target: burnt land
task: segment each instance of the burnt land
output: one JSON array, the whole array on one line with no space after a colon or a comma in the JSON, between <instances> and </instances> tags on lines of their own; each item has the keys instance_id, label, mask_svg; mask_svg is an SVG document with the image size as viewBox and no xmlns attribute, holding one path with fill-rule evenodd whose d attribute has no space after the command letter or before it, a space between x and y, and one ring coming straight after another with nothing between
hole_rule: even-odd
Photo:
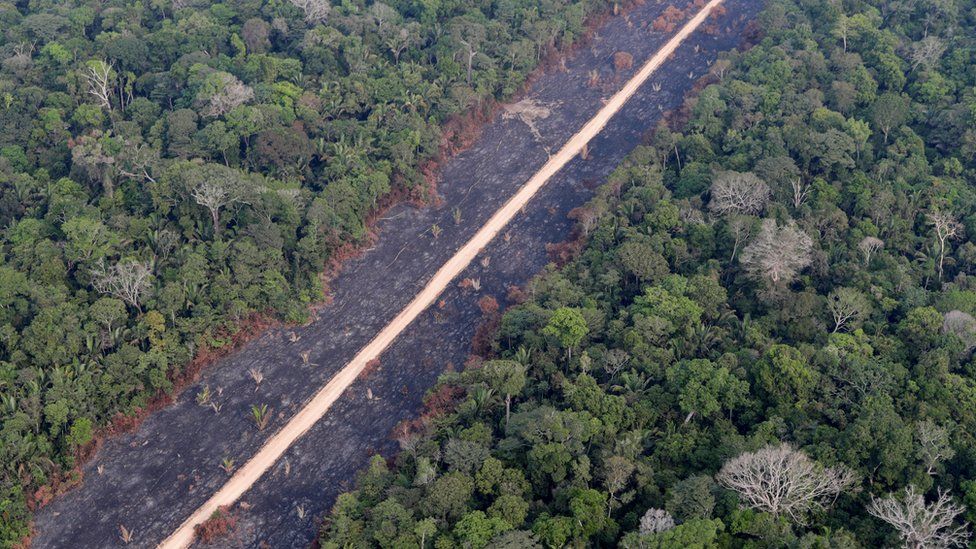
<instances>
[{"instance_id":1,"label":"burnt land","mask_svg":"<svg viewBox=\"0 0 976 549\"><path fill-rule=\"evenodd\" d=\"M432 275L547 158L546 147L555 151L597 111L601 104L634 69L615 73L611 57L618 50L632 53L637 68L671 36L650 29L667 4L648 3L607 21L589 44L566 61L566 70L543 74L526 95L551 111L548 117L534 120L541 142L521 119L497 117L472 147L443 165L438 188L442 199L436 208L395 207L379 222L380 238L369 252L347 263L332 285L334 299L309 325L296 329L276 328L215 364L171 406L153 415L135 432L109 440L85 468L85 484L38 512L33 547L121 547L119 524L134 532L128 547L151 547L161 541L228 478L220 466L225 457L241 464L415 295ZM390 453L397 449L389 434L395 423L418 412L422 397L448 365L460 368L470 352L472 336L482 317L477 300L492 294L504 305L508 286L523 284L549 262L545 244L568 239L572 224L566 213L585 202L597 185L657 122L663 111L675 108L718 53L739 45L744 28L761 7L757 0L729 0L724 15L709 21L718 32L695 32L590 144L588 160L575 159L551 180L498 239L460 276L480 281L479 291L453 286L441 296L443 307L430 307L383 355L379 367L356 382L321 420L243 498L235 510L239 520L233 536L218 543L229 547L307 547L316 534L316 523L341 491L352 487L355 474L375 452ZM251 405L267 404L274 413L269 427L259 432L250 416ZM194 396L208 385L220 410L198 405ZM588 83L592 70L598 71L604 86ZM257 387L249 371L253 369L264 376ZM430 231L434 224L443 230L436 239ZM308 351L308 366L299 355Z\"/></svg>"}]
</instances>

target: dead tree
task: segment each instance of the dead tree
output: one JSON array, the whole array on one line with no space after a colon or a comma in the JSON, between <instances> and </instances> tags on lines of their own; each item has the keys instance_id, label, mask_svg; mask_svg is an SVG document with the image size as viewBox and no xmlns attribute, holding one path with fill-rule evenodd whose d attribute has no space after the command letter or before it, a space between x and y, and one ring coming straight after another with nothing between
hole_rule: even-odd
<instances>
[{"instance_id":1,"label":"dead tree","mask_svg":"<svg viewBox=\"0 0 976 549\"><path fill-rule=\"evenodd\" d=\"M953 310L944 314L942 330L943 334L950 334L959 338L965 345L966 354L976 348L976 320L970 314L957 310Z\"/></svg>"},{"instance_id":2,"label":"dead tree","mask_svg":"<svg viewBox=\"0 0 976 549\"><path fill-rule=\"evenodd\" d=\"M867 313L870 306L866 298L859 291L849 288L837 288L828 295L827 302L827 306L832 316L835 325L833 331L834 334L843 328L859 320Z\"/></svg>"},{"instance_id":3,"label":"dead tree","mask_svg":"<svg viewBox=\"0 0 976 549\"><path fill-rule=\"evenodd\" d=\"M927 419L916 423L915 438L919 446L918 455L926 469L926 473L932 477L936 474L939 463L954 457L955 453L949 442L949 433L947 429Z\"/></svg>"},{"instance_id":4,"label":"dead tree","mask_svg":"<svg viewBox=\"0 0 976 549\"><path fill-rule=\"evenodd\" d=\"M108 110L112 110L111 98L114 96L114 85L115 75L111 64L98 60L88 62L84 76L89 86L89 93L95 97L100 106Z\"/></svg>"},{"instance_id":5,"label":"dead tree","mask_svg":"<svg viewBox=\"0 0 976 549\"><path fill-rule=\"evenodd\" d=\"M764 181L751 172L724 171L716 175L711 186L709 208L714 212L721 215L732 214L741 214L754 215L760 213L769 201L770 189Z\"/></svg>"},{"instance_id":6,"label":"dead tree","mask_svg":"<svg viewBox=\"0 0 976 549\"><path fill-rule=\"evenodd\" d=\"M881 239L871 236L867 236L860 241L858 247L863 256L865 266L868 266L873 255L884 247L884 243Z\"/></svg>"},{"instance_id":7,"label":"dead tree","mask_svg":"<svg viewBox=\"0 0 976 549\"><path fill-rule=\"evenodd\" d=\"M938 266L939 280L943 280L945 254L948 240L957 237L962 227L951 214L935 210L928 215L929 220L935 230L939 248L939 257Z\"/></svg>"},{"instance_id":8,"label":"dead tree","mask_svg":"<svg viewBox=\"0 0 976 549\"><path fill-rule=\"evenodd\" d=\"M914 549L961 547L965 546L971 534L967 524L955 525L953 520L965 511L965 507L954 503L948 492L939 490L937 499L930 504L926 504L923 494L917 492L914 486L909 486L901 500L892 494L880 499L874 497L866 509L869 513L892 526L898 533L905 548Z\"/></svg>"},{"instance_id":9,"label":"dead tree","mask_svg":"<svg viewBox=\"0 0 976 549\"><path fill-rule=\"evenodd\" d=\"M141 300L150 288L151 272L147 264L133 260L119 262L107 268L102 260L92 270L92 286L101 293L111 295L127 303L141 312Z\"/></svg>"},{"instance_id":10,"label":"dead tree","mask_svg":"<svg viewBox=\"0 0 976 549\"><path fill-rule=\"evenodd\" d=\"M648 535L663 532L671 529L675 527L675 522L671 514L667 511L663 509L653 508L649 508L641 518L639 526L639 533L642 535Z\"/></svg>"},{"instance_id":11,"label":"dead tree","mask_svg":"<svg viewBox=\"0 0 976 549\"><path fill-rule=\"evenodd\" d=\"M749 275L756 279L768 281L775 285L792 281L800 271L811 263L812 241L809 236L800 229L792 221L781 227L772 219L764 219L758 236L743 249L740 260Z\"/></svg>"},{"instance_id":12,"label":"dead tree","mask_svg":"<svg viewBox=\"0 0 976 549\"><path fill-rule=\"evenodd\" d=\"M306 23L312 25L322 23L326 20L331 11L331 5L329 0L288 0L295 6L299 8L304 12Z\"/></svg>"},{"instance_id":13,"label":"dead tree","mask_svg":"<svg viewBox=\"0 0 976 549\"><path fill-rule=\"evenodd\" d=\"M755 452L747 452L725 463L716 478L721 485L736 492L747 506L777 516L786 516L798 523L802 523L807 512L824 508L824 502L856 484L854 474L846 466L825 467L785 443L778 446L767 446Z\"/></svg>"}]
</instances>

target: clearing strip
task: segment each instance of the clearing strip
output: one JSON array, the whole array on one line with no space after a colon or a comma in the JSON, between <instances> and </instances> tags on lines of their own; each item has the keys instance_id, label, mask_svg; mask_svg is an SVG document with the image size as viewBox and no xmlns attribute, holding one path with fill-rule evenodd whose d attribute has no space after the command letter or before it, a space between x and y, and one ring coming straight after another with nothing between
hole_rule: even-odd
<instances>
[{"instance_id":1,"label":"clearing strip","mask_svg":"<svg viewBox=\"0 0 976 549\"><path fill-rule=\"evenodd\" d=\"M195 526L204 523L218 508L234 503L305 433L326 414L332 405L363 371L369 361L379 356L411 322L430 306L451 281L464 270L477 255L515 216L551 177L582 151L585 145L592 140L650 76L707 17L723 0L711 0L659 50L642 67L597 113L508 200L466 244L440 268L419 294L345 366L287 423L209 499L192 514L178 529L159 545L159 549L183 549L193 543Z\"/></svg>"}]
</instances>

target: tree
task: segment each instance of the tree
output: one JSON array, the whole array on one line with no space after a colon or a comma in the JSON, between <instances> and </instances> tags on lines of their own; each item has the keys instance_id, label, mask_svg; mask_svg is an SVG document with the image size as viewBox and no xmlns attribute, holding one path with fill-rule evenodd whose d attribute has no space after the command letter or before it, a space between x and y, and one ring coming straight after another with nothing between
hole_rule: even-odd
<instances>
[{"instance_id":1,"label":"tree","mask_svg":"<svg viewBox=\"0 0 976 549\"><path fill-rule=\"evenodd\" d=\"M526 382L526 367L518 362L509 360L497 360L488 362L482 367L490 387L500 393L505 395L505 423L507 428L509 422L512 396L521 392Z\"/></svg>"},{"instance_id":2,"label":"tree","mask_svg":"<svg viewBox=\"0 0 976 549\"><path fill-rule=\"evenodd\" d=\"M912 44L910 57L912 64L911 70L913 71L922 66L927 69L931 69L937 62L945 51L946 47L942 39L936 36L929 35Z\"/></svg>"},{"instance_id":3,"label":"tree","mask_svg":"<svg viewBox=\"0 0 976 549\"><path fill-rule=\"evenodd\" d=\"M873 497L867 508L868 513L891 525L898 533L906 548L913 549L964 547L971 535L966 524L954 525L954 519L965 511L965 507L954 503L948 492L939 490L937 499L930 504L926 504L923 494L917 492L915 486L910 486L905 489L904 497L900 499L891 494L883 498Z\"/></svg>"},{"instance_id":4,"label":"tree","mask_svg":"<svg viewBox=\"0 0 976 549\"><path fill-rule=\"evenodd\" d=\"M642 536L666 531L675 527L675 522L670 513L662 509L653 508L649 508L641 518L639 526L639 532Z\"/></svg>"},{"instance_id":5,"label":"tree","mask_svg":"<svg viewBox=\"0 0 976 549\"><path fill-rule=\"evenodd\" d=\"M929 419L916 423L915 438L918 445L918 451L919 457L926 468L926 474L934 476L940 462L951 459L956 454L950 444L948 430Z\"/></svg>"},{"instance_id":6,"label":"tree","mask_svg":"<svg viewBox=\"0 0 976 549\"><path fill-rule=\"evenodd\" d=\"M331 4L329 0L288 0L295 6L302 10L305 15L305 21L310 25L322 23L326 21L331 11Z\"/></svg>"},{"instance_id":7,"label":"tree","mask_svg":"<svg viewBox=\"0 0 976 549\"><path fill-rule=\"evenodd\" d=\"M619 501L617 494L626 487L635 470L635 465L631 460L623 456L611 456L603 461L602 474L608 497L607 506L607 517L610 517L615 503Z\"/></svg>"},{"instance_id":8,"label":"tree","mask_svg":"<svg viewBox=\"0 0 976 549\"><path fill-rule=\"evenodd\" d=\"M770 190L767 184L752 172L723 171L718 173L714 178L710 191L711 198L708 206L712 211L721 215L737 213L741 214L754 215L759 213L765 208L770 196Z\"/></svg>"},{"instance_id":9,"label":"tree","mask_svg":"<svg viewBox=\"0 0 976 549\"><path fill-rule=\"evenodd\" d=\"M680 362L667 370L668 383L676 387L679 405L686 415L684 423L688 423L696 414L708 417L724 409L730 409L739 404L748 392L748 385L745 381L738 379L725 367L717 367L712 361L705 359L695 359Z\"/></svg>"},{"instance_id":10,"label":"tree","mask_svg":"<svg viewBox=\"0 0 976 549\"><path fill-rule=\"evenodd\" d=\"M244 201L249 183L240 171L217 164L205 164L201 166L187 165L181 174L187 191L197 204L206 208L210 215L215 237L221 231L220 217L221 210L233 204L239 203Z\"/></svg>"},{"instance_id":11,"label":"tree","mask_svg":"<svg viewBox=\"0 0 976 549\"><path fill-rule=\"evenodd\" d=\"M418 521L415 526L414 532L420 539L420 549L425 549L426 540L434 535L437 530L436 520L432 518L425 518L425 519Z\"/></svg>"},{"instance_id":12,"label":"tree","mask_svg":"<svg viewBox=\"0 0 976 549\"><path fill-rule=\"evenodd\" d=\"M758 236L750 244L743 249L740 259L748 275L759 280L766 280L775 285L792 281L801 270L811 263L812 241L792 220L785 226L778 226L774 219L764 219Z\"/></svg>"},{"instance_id":13,"label":"tree","mask_svg":"<svg viewBox=\"0 0 976 549\"><path fill-rule=\"evenodd\" d=\"M956 220L952 214L946 213L938 210L934 210L927 215L930 223L934 227L939 247L939 258L938 265L939 281L943 279L944 262L947 246L947 241L958 236L961 231L962 227Z\"/></svg>"},{"instance_id":14,"label":"tree","mask_svg":"<svg viewBox=\"0 0 976 549\"><path fill-rule=\"evenodd\" d=\"M737 253L741 244L750 238L753 233L756 220L754 217L742 215L731 216L727 221L726 229L733 238L733 243L732 252L729 261L734 261Z\"/></svg>"},{"instance_id":15,"label":"tree","mask_svg":"<svg viewBox=\"0 0 976 549\"><path fill-rule=\"evenodd\" d=\"M665 509L680 521L685 522L692 519L706 519L711 517L715 506L715 496L716 484L710 475L698 474L682 480L670 486L668 490Z\"/></svg>"},{"instance_id":16,"label":"tree","mask_svg":"<svg viewBox=\"0 0 976 549\"><path fill-rule=\"evenodd\" d=\"M976 348L976 320L970 314L957 310L953 310L944 314L943 319L942 332L956 336L965 344L965 352L969 352Z\"/></svg>"},{"instance_id":17,"label":"tree","mask_svg":"<svg viewBox=\"0 0 976 549\"><path fill-rule=\"evenodd\" d=\"M823 508L825 500L830 499L855 484L854 473L842 465L830 468L822 466L788 444L767 446L755 452L746 452L726 462L716 476L717 481L723 486L736 492L749 507L778 516L784 515L798 523L804 523L806 512Z\"/></svg>"},{"instance_id":18,"label":"tree","mask_svg":"<svg viewBox=\"0 0 976 549\"><path fill-rule=\"evenodd\" d=\"M216 71L207 77L197 94L197 101L203 105L202 114L206 117L217 117L222 116L239 106L251 101L254 97L254 90L243 83L232 74L220 71Z\"/></svg>"},{"instance_id":19,"label":"tree","mask_svg":"<svg viewBox=\"0 0 976 549\"><path fill-rule=\"evenodd\" d=\"M568 358L572 359L572 351L589 332L585 320L579 310L568 307L561 307L555 311L542 331L543 335L556 338L562 348L567 351Z\"/></svg>"},{"instance_id":20,"label":"tree","mask_svg":"<svg viewBox=\"0 0 976 549\"><path fill-rule=\"evenodd\" d=\"M473 480L467 475L460 472L450 472L440 477L431 484L423 503L426 512L444 520L461 516L467 508L467 504L473 493Z\"/></svg>"},{"instance_id":21,"label":"tree","mask_svg":"<svg viewBox=\"0 0 976 549\"><path fill-rule=\"evenodd\" d=\"M88 84L88 90L91 95L94 96L99 105L110 111L112 110L112 99L114 95L114 89L116 74L111 64L100 60L92 60L87 63L83 75Z\"/></svg>"},{"instance_id":22,"label":"tree","mask_svg":"<svg viewBox=\"0 0 976 549\"><path fill-rule=\"evenodd\" d=\"M827 307L831 314L834 322L833 334L845 327L849 329L866 316L870 309L870 304L863 294L855 289L843 287L832 290L827 298Z\"/></svg>"},{"instance_id":23,"label":"tree","mask_svg":"<svg viewBox=\"0 0 976 549\"><path fill-rule=\"evenodd\" d=\"M141 300L151 287L151 280L152 274L147 264L134 260L124 260L106 268L102 260L92 269L92 285L97 291L114 296L124 301L141 312Z\"/></svg>"},{"instance_id":24,"label":"tree","mask_svg":"<svg viewBox=\"0 0 976 549\"><path fill-rule=\"evenodd\" d=\"M907 119L909 110L910 100L907 96L890 92L886 92L879 97L875 102L872 109L872 119L874 123L884 136L884 143L887 144L890 132L895 128L904 124Z\"/></svg>"},{"instance_id":25,"label":"tree","mask_svg":"<svg viewBox=\"0 0 976 549\"><path fill-rule=\"evenodd\" d=\"M487 39L485 26L481 23L472 19L465 17L454 18L450 26L451 30L451 35L461 48L466 68L466 82L470 87L473 77L473 64L475 59L480 53L481 45Z\"/></svg>"},{"instance_id":26,"label":"tree","mask_svg":"<svg viewBox=\"0 0 976 549\"><path fill-rule=\"evenodd\" d=\"M865 266L868 266L873 255L884 247L884 241L872 236L867 236L862 239L858 245L858 248L861 252L863 256Z\"/></svg>"}]
</instances>

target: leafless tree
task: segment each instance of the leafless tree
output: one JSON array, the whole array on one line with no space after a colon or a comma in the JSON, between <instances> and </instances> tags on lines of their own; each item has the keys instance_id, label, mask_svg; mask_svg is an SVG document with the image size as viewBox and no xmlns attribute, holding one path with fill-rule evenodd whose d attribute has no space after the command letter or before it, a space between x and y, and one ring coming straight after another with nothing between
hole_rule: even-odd
<instances>
[{"instance_id":1,"label":"leafless tree","mask_svg":"<svg viewBox=\"0 0 976 549\"><path fill-rule=\"evenodd\" d=\"M671 514L667 510L656 508L649 508L641 518L639 528L639 534L644 535L654 534L669 530L675 527L675 522Z\"/></svg>"},{"instance_id":2,"label":"leafless tree","mask_svg":"<svg viewBox=\"0 0 976 549\"><path fill-rule=\"evenodd\" d=\"M613 508L620 500L618 493L622 491L627 485L635 470L635 466L631 460L622 456L611 456L604 461L602 473L608 496L607 516L610 517Z\"/></svg>"},{"instance_id":3,"label":"leafless tree","mask_svg":"<svg viewBox=\"0 0 976 549\"><path fill-rule=\"evenodd\" d=\"M151 272L147 264L134 260L128 260L106 267L103 260L92 269L92 286L101 293L111 295L126 302L141 312L141 300L150 289L151 277Z\"/></svg>"},{"instance_id":4,"label":"leafless tree","mask_svg":"<svg viewBox=\"0 0 976 549\"><path fill-rule=\"evenodd\" d=\"M828 295L827 302L827 306L833 318L835 325L833 330L834 334L843 328L856 322L866 315L870 307L869 303L862 293L854 289L841 287L834 290Z\"/></svg>"},{"instance_id":5,"label":"leafless tree","mask_svg":"<svg viewBox=\"0 0 976 549\"><path fill-rule=\"evenodd\" d=\"M867 236L860 241L858 247L864 258L865 266L869 265L872 256L884 247L884 243L881 239L871 236Z\"/></svg>"},{"instance_id":6,"label":"leafless tree","mask_svg":"<svg viewBox=\"0 0 976 549\"><path fill-rule=\"evenodd\" d=\"M127 141L125 146L119 154L117 169L119 174L125 177L144 182L157 183L153 173L156 166L159 161L159 153L157 149L140 141L135 143Z\"/></svg>"},{"instance_id":7,"label":"leafless tree","mask_svg":"<svg viewBox=\"0 0 976 549\"><path fill-rule=\"evenodd\" d=\"M760 280L767 280L773 284L788 283L804 268L811 263L812 241L809 236L800 229L791 221L786 225L779 227L774 219L764 219L758 236L743 249L740 260L749 275Z\"/></svg>"},{"instance_id":8,"label":"leafless tree","mask_svg":"<svg viewBox=\"0 0 976 549\"><path fill-rule=\"evenodd\" d=\"M716 478L721 485L738 493L740 497L749 507L778 516L784 515L801 524L807 511L824 508L824 502L856 484L854 474L844 466L829 468L821 465L787 444L777 446L769 445L755 452L747 452L725 463Z\"/></svg>"},{"instance_id":9,"label":"leafless tree","mask_svg":"<svg viewBox=\"0 0 976 549\"><path fill-rule=\"evenodd\" d=\"M944 267L944 261L948 240L959 235L962 227L951 214L937 210L933 210L928 216L930 223L934 227L939 246L939 260L938 264L939 280L941 281L943 277Z\"/></svg>"},{"instance_id":10,"label":"leafless tree","mask_svg":"<svg viewBox=\"0 0 976 549\"><path fill-rule=\"evenodd\" d=\"M750 172L723 171L715 175L710 191L711 198L708 207L714 212L722 215L736 213L753 215L761 212L768 202L770 195L770 190L767 184L754 174Z\"/></svg>"},{"instance_id":11,"label":"leafless tree","mask_svg":"<svg viewBox=\"0 0 976 549\"><path fill-rule=\"evenodd\" d=\"M736 255L742 243L749 239L753 233L755 218L749 216L737 215L728 220L728 230L733 238L733 247L730 262L735 260Z\"/></svg>"},{"instance_id":12,"label":"leafless tree","mask_svg":"<svg viewBox=\"0 0 976 549\"><path fill-rule=\"evenodd\" d=\"M939 38L935 36L929 35L912 45L911 50L910 57L912 64L912 72L921 66L928 68L932 67L939 59L945 51L946 47L943 41Z\"/></svg>"},{"instance_id":13,"label":"leafless tree","mask_svg":"<svg viewBox=\"0 0 976 549\"><path fill-rule=\"evenodd\" d=\"M244 84L234 76L228 73L220 72L212 77L217 81L213 83L216 90L205 99L206 104L201 114L207 117L219 117L254 98L254 92L252 88Z\"/></svg>"},{"instance_id":14,"label":"leafless tree","mask_svg":"<svg viewBox=\"0 0 976 549\"><path fill-rule=\"evenodd\" d=\"M917 492L915 486L909 486L905 491L904 497L899 500L893 493L883 498L873 498L867 509L869 513L895 528L903 542L903 548L915 549L961 547L965 546L971 534L967 524L955 525L953 520L965 511L964 507L953 502L948 492L939 490L937 499L930 504L926 504L923 494Z\"/></svg>"},{"instance_id":15,"label":"leafless tree","mask_svg":"<svg viewBox=\"0 0 976 549\"><path fill-rule=\"evenodd\" d=\"M305 14L305 20L309 25L323 23L327 18L331 11L331 5L329 0L288 0L294 5L302 10Z\"/></svg>"},{"instance_id":16,"label":"leafless tree","mask_svg":"<svg viewBox=\"0 0 976 549\"><path fill-rule=\"evenodd\" d=\"M211 216L215 236L220 232L220 212L222 208L242 201L245 182L236 177L237 173L222 166L215 166L207 165L194 170L188 183L189 193L198 204L207 208Z\"/></svg>"},{"instance_id":17,"label":"leafless tree","mask_svg":"<svg viewBox=\"0 0 976 549\"><path fill-rule=\"evenodd\" d=\"M32 58L36 48L35 42L25 42L17 43L13 48L13 55L3 61L3 67L12 72L21 73L29 69L32 65Z\"/></svg>"},{"instance_id":18,"label":"leafless tree","mask_svg":"<svg viewBox=\"0 0 976 549\"><path fill-rule=\"evenodd\" d=\"M108 110L112 110L111 99L114 94L114 87L115 73L111 64L100 60L94 60L87 63L85 72L83 74L89 86L89 93L94 96L100 105Z\"/></svg>"},{"instance_id":19,"label":"leafless tree","mask_svg":"<svg viewBox=\"0 0 976 549\"><path fill-rule=\"evenodd\" d=\"M810 190L810 185L804 181L803 177L797 176L789 179L789 182L792 190L793 204L795 209L799 209L808 197Z\"/></svg>"},{"instance_id":20,"label":"leafless tree","mask_svg":"<svg viewBox=\"0 0 976 549\"><path fill-rule=\"evenodd\" d=\"M970 314L957 310L945 312L942 329L943 333L954 335L964 342L967 353L976 348L976 320Z\"/></svg>"},{"instance_id":21,"label":"leafless tree","mask_svg":"<svg viewBox=\"0 0 976 549\"><path fill-rule=\"evenodd\" d=\"M952 458L955 454L949 442L949 433L947 429L928 419L916 423L915 438L918 445L918 454L926 469L926 473L932 477L936 474L939 463Z\"/></svg>"},{"instance_id":22,"label":"leafless tree","mask_svg":"<svg viewBox=\"0 0 976 549\"><path fill-rule=\"evenodd\" d=\"M631 357L627 352L619 349L611 349L604 356L604 370L610 374L611 381L616 375L629 361Z\"/></svg>"}]
</instances>

